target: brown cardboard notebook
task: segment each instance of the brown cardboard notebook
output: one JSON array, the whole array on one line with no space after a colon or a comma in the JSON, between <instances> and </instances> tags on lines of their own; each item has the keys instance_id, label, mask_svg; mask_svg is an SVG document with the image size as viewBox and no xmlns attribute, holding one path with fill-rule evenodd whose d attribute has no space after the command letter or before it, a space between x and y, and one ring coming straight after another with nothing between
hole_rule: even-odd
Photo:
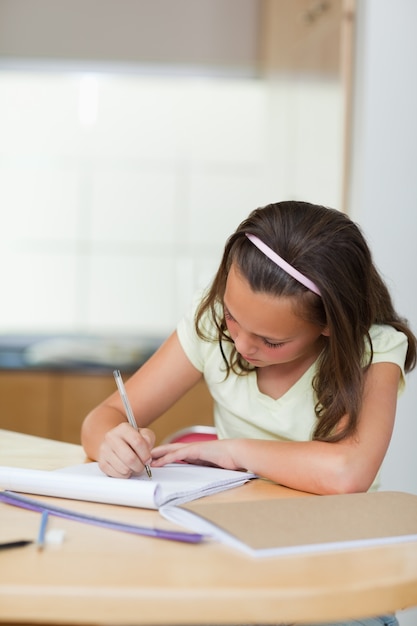
<instances>
[{"instance_id":1,"label":"brown cardboard notebook","mask_svg":"<svg viewBox=\"0 0 417 626\"><path fill-rule=\"evenodd\" d=\"M253 502L224 502L216 504L201 500L175 507L164 507L161 513L166 517L195 531L208 533L214 538L243 550L255 556L263 556L364 546L413 540L417 540L417 495L389 491L342 495L312 496L284 499L269 499Z\"/></svg>"}]
</instances>

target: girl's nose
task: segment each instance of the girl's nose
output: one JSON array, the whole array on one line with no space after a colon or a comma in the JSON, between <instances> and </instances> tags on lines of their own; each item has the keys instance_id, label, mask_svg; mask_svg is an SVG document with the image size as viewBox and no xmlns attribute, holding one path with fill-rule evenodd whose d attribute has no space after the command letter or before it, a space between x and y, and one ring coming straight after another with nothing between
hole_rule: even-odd
<instances>
[{"instance_id":1,"label":"girl's nose","mask_svg":"<svg viewBox=\"0 0 417 626\"><path fill-rule=\"evenodd\" d=\"M247 356L252 356L256 353L257 348L251 337L244 333L240 332L236 337L235 335L234 339L235 347L240 354Z\"/></svg>"}]
</instances>

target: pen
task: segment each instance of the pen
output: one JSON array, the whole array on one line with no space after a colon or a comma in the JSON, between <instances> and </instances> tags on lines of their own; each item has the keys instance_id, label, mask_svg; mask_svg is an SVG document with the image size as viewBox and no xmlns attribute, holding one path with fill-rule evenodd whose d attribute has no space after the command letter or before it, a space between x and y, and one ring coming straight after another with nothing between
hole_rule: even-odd
<instances>
[{"instance_id":1,"label":"pen","mask_svg":"<svg viewBox=\"0 0 417 626\"><path fill-rule=\"evenodd\" d=\"M10 505L20 507L26 510L40 512L44 511L46 506L50 515L65 519L91 524L114 530L167 540L189 543L200 543L206 539L205 535L198 533L156 528L153 526L143 526L130 524L114 520L86 514L52 505L23 495L8 491L0 491L0 502ZM9 548L18 547L27 543L34 543L29 540L28 542L19 540L5 543L0 543L0 550Z\"/></svg>"},{"instance_id":2,"label":"pen","mask_svg":"<svg viewBox=\"0 0 417 626\"><path fill-rule=\"evenodd\" d=\"M125 409L128 420L130 424L135 430L139 431L130 403L128 399L123 381L121 374L119 370L114 370L113 374ZM149 465L145 463L145 469L149 478L153 477L152 476L151 470Z\"/></svg>"},{"instance_id":3,"label":"pen","mask_svg":"<svg viewBox=\"0 0 417 626\"><path fill-rule=\"evenodd\" d=\"M37 540L37 544L38 550L42 550L44 546L45 542L45 538L46 530L48 519L48 510L43 510L42 512L39 530Z\"/></svg>"},{"instance_id":4,"label":"pen","mask_svg":"<svg viewBox=\"0 0 417 626\"><path fill-rule=\"evenodd\" d=\"M10 549L14 548L23 547L27 545L31 544L34 542L31 540L15 540L17 541L13 541L0 543L0 550L6 549Z\"/></svg>"}]
</instances>

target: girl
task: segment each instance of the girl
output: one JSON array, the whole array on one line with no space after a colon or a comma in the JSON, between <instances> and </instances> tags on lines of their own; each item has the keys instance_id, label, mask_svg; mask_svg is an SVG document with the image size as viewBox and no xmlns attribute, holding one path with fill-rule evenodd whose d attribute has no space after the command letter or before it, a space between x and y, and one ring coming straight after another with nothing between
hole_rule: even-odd
<instances>
[{"instance_id":1,"label":"girl","mask_svg":"<svg viewBox=\"0 0 417 626\"><path fill-rule=\"evenodd\" d=\"M131 378L125 385L141 432L129 426L117 391L87 416L82 427L82 443L89 458L97 459L102 470L110 476L125 477L142 472L146 463L155 467L178 461L213 464L230 469L248 469L261 476L294 489L320 494L362 492L376 486L378 472L387 450L393 429L398 391L404 386L404 375L416 365L416 339L405 321L397 315L386 287L373 264L370 251L358 227L343 213L320 206L294 201L268 205L252 212L227 241L222 261L210 288L195 299L193 308L159 350ZM203 377L214 399L217 441L154 446L155 436L147 427ZM397 624L392 616L355 624Z\"/></svg>"},{"instance_id":2,"label":"girl","mask_svg":"<svg viewBox=\"0 0 417 626\"><path fill-rule=\"evenodd\" d=\"M209 290L196 300L193 309L162 347L131 377L126 386L141 433L129 426L117 391L88 415L82 427L82 443L90 458L97 459L102 470L111 476L126 477L143 471L145 462L157 466L181 460L210 463L231 469L245 468L288 487L319 494L366 491L373 485L390 441L394 422L397 394L404 384L404 375L416 365L416 340L405 321L396 314L388 292L372 261L370 252L358 227L342 212L302 202L280 202L254 211L228 240L220 266ZM154 434L146 427L192 387L203 375L213 397L218 440L202 443L166 445L153 448Z\"/></svg>"}]
</instances>

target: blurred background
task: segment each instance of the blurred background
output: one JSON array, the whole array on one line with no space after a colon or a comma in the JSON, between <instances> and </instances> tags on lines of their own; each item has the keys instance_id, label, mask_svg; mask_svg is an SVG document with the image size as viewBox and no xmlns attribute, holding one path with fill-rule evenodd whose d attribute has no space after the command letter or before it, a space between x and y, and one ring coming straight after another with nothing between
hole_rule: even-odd
<instances>
[{"instance_id":1,"label":"blurred background","mask_svg":"<svg viewBox=\"0 0 417 626\"><path fill-rule=\"evenodd\" d=\"M409 0L180 0L0 0L0 274L2 298L0 312L0 427L78 441L79 423L87 410L113 389L109 373L115 364L129 373L173 330L196 288L209 282L219 262L225 239L251 210L266 203L293 198L325 204L344 211L361 224L399 310L417 331L417 309L415 283L417 220L417 92L416 71L417 45L412 26L417 23L417 2ZM396 430L383 472L383 488L417 492L417 377L410 375L406 394L400 400ZM406 611L400 624L416 624Z\"/></svg>"},{"instance_id":2,"label":"blurred background","mask_svg":"<svg viewBox=\"0 0 417 626\"><path fill-rule=\"evenodd\" d=\"M342 22L341 1L322 3L250 0L75 0L71 2L48 0L0 0L0 202L2 217L0 236L3 291L14 296L3 301L0 330L11 332L153 333L165 335L173 329L197 286L208 282L216 268L226 238L252 209L269 202L296 197L341 207L344 97L340 54Z\"/></svg>"}]
</instances>

